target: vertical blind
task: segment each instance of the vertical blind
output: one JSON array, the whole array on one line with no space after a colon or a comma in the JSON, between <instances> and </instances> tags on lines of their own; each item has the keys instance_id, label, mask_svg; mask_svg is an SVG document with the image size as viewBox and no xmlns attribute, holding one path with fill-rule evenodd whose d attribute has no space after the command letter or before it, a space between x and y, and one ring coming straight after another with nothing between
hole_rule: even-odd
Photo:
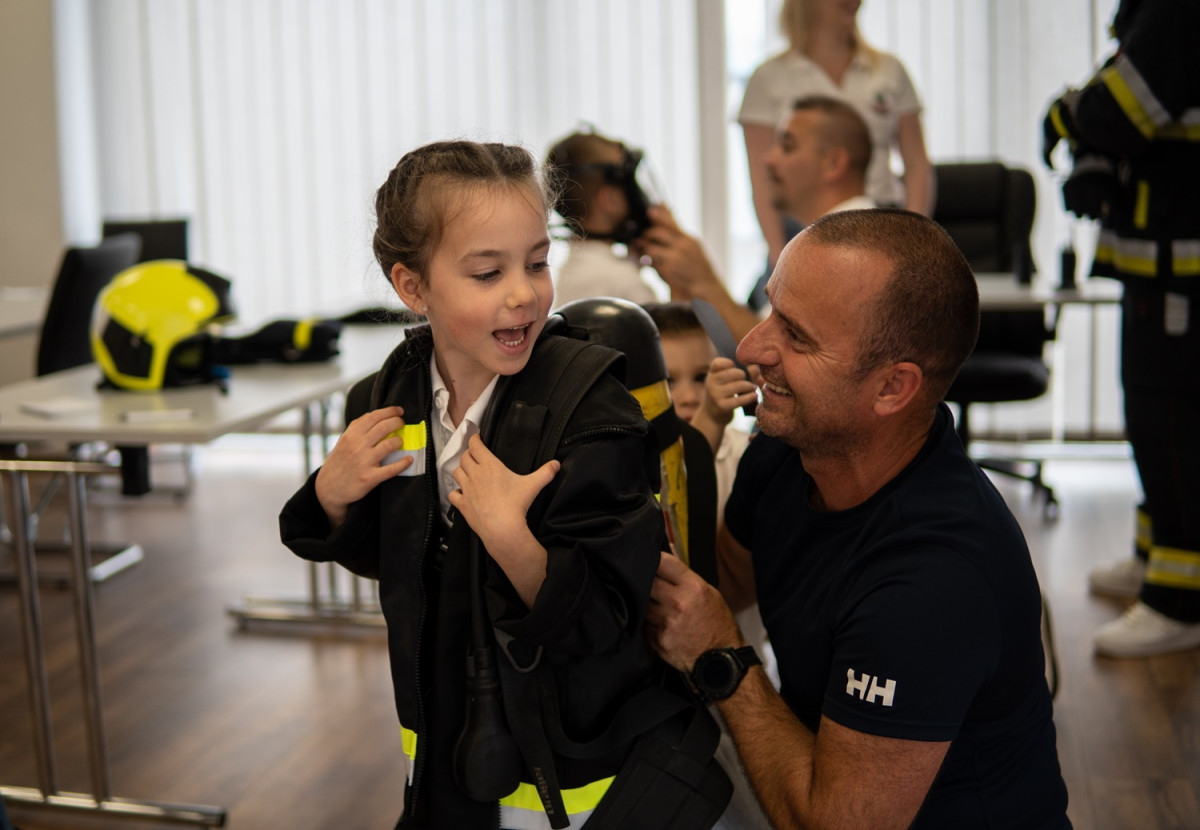
<instances>
[{"instance_id":1,"label":"vertical blind","mask_svg":"<svg viewBox=\"0 0 1200 830\"><path fill-rule=\"evenodd\" d=\"M231 278L242 320L327 312L389 301L390 290L369 257L374 191L404 152L428 141L455 137L519 143L541 158L552 142L584 124L646 150L682 222L696 230L704 224L700 168L697 15L695 0L607 0L595 3L540 0L59 0L60 76L64 100L88 102L68 114L64 158L68 235L74 242L96 237L102 219L188 216L193 261Z\"/></svg>"},{"instance_id":2,"label":"vertical blind","mask_svg":"<svg viewBox=\"0 0 1200 830\"><path fill-rule=\"evenodd\" d=\"M231 278L243 320L341 311L390 301L390 291L370 259L373 192L403 152L429 140L456 137L521 143L540 157L553 141L585 123L646 151L684 228L699 233L736 293L754 282L765 256L752 209L740 129L733 121L746 79L757 63L786 45L776 26L779 0L252 0L56 0L60 112L67 234L74 243L96 238L102 218L189 217L193 260ZM1030 169L1039 189L1034 255L1044 280L1057 280L1058 247L1073 238L1086 267L1095 229L1064 214L1058 192L1062 173L1052 174L1040 161L1041 116L1056 93L1086 78L1111 47L1106 30L1117 0L865 0L858 18L866 39L902 58L921 94L927 147L934 162L995 158ZM1094 339L1099 345L1095 386L1087 372L1055 372L1056 394L1049 400L997 409L1004 423L1062 434L1091 426L1118 432L1121 424L1115 353L1116 311L1065 310L1054 355L1059 362L1087 364ZM992 426L987 412L979 413L977 427Z\"/></svg>"}]
</instances>

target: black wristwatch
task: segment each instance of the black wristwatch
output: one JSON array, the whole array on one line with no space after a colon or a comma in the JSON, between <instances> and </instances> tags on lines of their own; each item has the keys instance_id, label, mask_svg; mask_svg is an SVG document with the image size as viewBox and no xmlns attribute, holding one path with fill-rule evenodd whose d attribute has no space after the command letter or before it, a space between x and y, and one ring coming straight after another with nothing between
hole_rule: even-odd
<instances>
[{"instance_id":1,"label":"black wristwatch","mask_svg":"<svg viewBox=\"0 0 1200 830\"><path fill-rule=\"evenodd\" d=\"M726 647L708 650L697 658L689 675L692 685L703 702L719 701L727 698L733 694L750 667L763 664L752 646L747 645L739 648Z\"/></svg>"}]
</instances>

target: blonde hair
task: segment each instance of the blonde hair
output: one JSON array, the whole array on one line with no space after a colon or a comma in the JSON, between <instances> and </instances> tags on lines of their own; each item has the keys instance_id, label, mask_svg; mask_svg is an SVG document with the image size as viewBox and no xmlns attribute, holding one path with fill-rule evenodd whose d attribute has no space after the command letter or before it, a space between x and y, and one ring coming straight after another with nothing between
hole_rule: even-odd
<instances>
[{"instance_id":1,"label":"blonde hair","mask_svg":"<svg viewBox=\"0 0 1200 830\"><path fill-rule=\"evenodd\" d=\"M789 51L794 51L800 54L806 54L807 41L810 33L809 20L811 11L808 0L783 0L778 21L780 30L789 40ZM852 45L855 52L864 56L874 65L878 60L880 54L865 41L856 23L851 34Z\"/></svg>"}]
</instances>

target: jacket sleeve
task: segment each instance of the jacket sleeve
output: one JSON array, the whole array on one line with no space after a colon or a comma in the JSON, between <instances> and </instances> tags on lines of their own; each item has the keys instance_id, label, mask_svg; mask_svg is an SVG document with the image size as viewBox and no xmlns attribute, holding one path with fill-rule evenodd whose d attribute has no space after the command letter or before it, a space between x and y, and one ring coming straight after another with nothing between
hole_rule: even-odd
<instances>
[{"instance_id":1,"label":"jacket sleeve","mask_svg":"<svg viewBox=\"0 0 1200 830\"><path fill-rule=\"evenodd\" d=\"M378 548L376 542L378 530L377 490L350 506L345 523L335 529L331 529L324 510L316 496L314 472L299 490L286 502L279 517L281 541L294 553L304 559L319 562L336 562L359 576L378 579L379 573Z\"/></svg>"},{"instance_id":2,"label":"jacket sleeve","mask_svg":"<svg viewBox=\"0 0 1200 830\"><path fill-rule=\"evenodd\" d=\"M1187 108L1195 104L1197 83L1191 57L1197 45L1197 34L1200 30L1200 4L1173 0L1144 0L1121 37L1121 49L1069 102L1064 118L1066 131L1083 145L1111 156L1134 154L1179 119Z\"/></svg>"},{"instance_id":3,"label":"jacket sleeve","mask_svg":"<svg viewBox=\"0 0 1200 830\"><path fill-rule=\"evenodd\" d=\"M616 423L602 428L572 428L559 449L560 471L530 509L533 531L548 552L547 575L531 610L524 607L512 592L489 586L489 604L498 628L517 639L569 653L595 654L613 651L639 635L661 549L666 549L664 520L649 480L646 463L648 453L658 456L638 405L613 378L602 394L617 398L622 416ZM596 389L578 408L594 418L598 410L612 412L613 403L597 400Z\"/></svg>"}]
</instances>

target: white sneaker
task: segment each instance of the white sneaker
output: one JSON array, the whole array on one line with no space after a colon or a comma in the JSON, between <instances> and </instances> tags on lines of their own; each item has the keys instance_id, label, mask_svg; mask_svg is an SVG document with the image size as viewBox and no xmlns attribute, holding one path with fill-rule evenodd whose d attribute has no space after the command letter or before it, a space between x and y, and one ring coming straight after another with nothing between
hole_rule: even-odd
<instances>
[{"instance_id":1,"label":"white sneaker","mask_svg":"<svg viewBox=\"0 0 1200 830\"><path fill-rule=\"evenodd\" d=\"M1093 640L1096 654L1112 657L1140 657L1189 649L1200 645L1200 623L1188 624L1167 617L1141 602L1136 602L1119 618L1099 628Z\"/></svg>"},{"instance_id":2,"label":"white sneaker","mask_svg":"<svg viewBox=\"0 0 1200 830\"><path fill-rule=\"evenodd\" d=\"M1094 594L1123 599L1136 598L1140 591L1147 568L1146 562L1136 557L1130 557L1112 565L1093 569L1089 574L1089 590Z\"/></svg>"}]
</instances>

